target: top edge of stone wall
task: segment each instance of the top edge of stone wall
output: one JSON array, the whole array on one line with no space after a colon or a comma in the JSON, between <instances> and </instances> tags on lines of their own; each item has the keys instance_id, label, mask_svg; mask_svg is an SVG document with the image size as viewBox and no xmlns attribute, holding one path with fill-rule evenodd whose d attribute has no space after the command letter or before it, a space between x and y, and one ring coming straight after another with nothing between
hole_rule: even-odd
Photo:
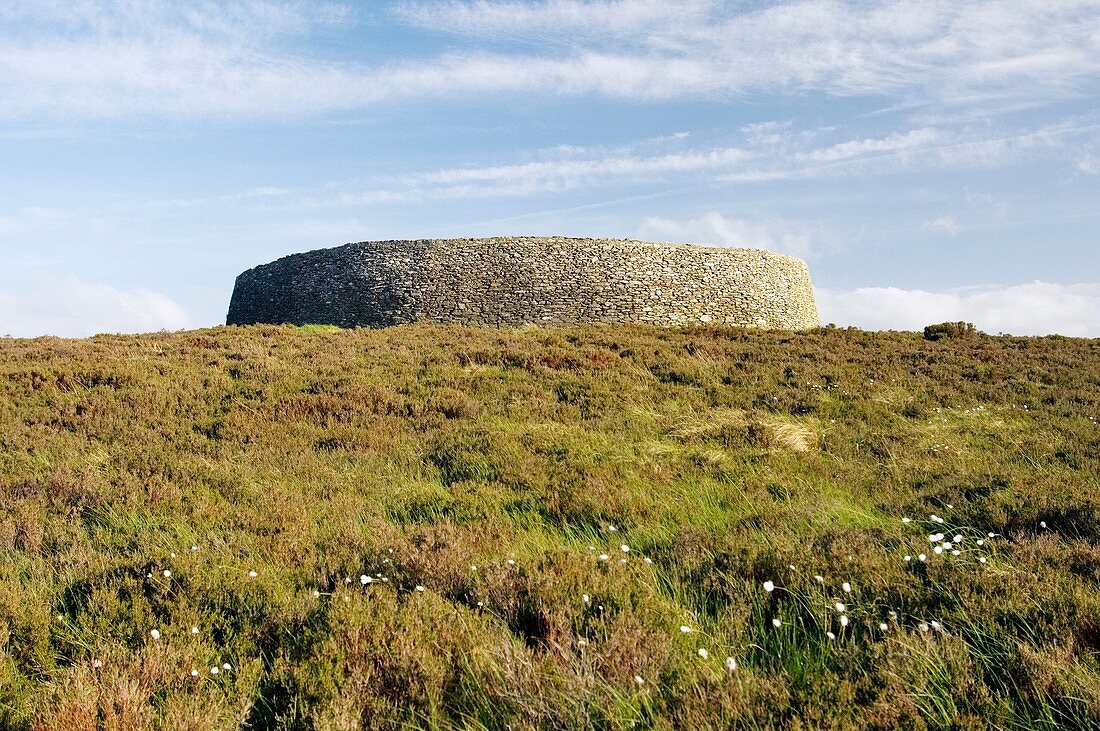
<instances>
[{"instance_id":1,"label":"top edge of stone wall","mask_svg":"<svg viewBox=\"0 0 1100 731\"><path fill-rule=\"evenodd\" d=\"M291 260L312 257L319 254L331 254L342 250L364 247L395 245L440 246L498 246L502 244L573 244L579 247L597 246L602 248L623 250L640 249L676 250L731 254L735 252L760 256L767 259L785 261L805 267L806 263L802 258L765 249L756 248L659 241L645 241L626 238L530 236L498 236L494 237L470 237L373 240L347 243L333 247L326 247L285 255L272 261L249 268L243 274Z\"/></svg>"}]
</instances>

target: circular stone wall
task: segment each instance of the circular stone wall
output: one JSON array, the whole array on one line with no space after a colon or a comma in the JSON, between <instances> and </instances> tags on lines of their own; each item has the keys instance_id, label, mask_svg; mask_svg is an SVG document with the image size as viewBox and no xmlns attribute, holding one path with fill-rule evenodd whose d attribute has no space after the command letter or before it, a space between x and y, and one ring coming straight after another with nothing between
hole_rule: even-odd
<instances>
[{"instance_id":1,"label":"circular stone wall","mask_svg":"<svg viewBox=\"0 0 1100 731\"><path fill-rule=\"evenodd\" d=\"M364 242L288 256L244 272L237 277L226 324L281 323L381 327L420 320L501 326L605 322L673 325L706 322L777 329L806 329L820 325L808 270L803 260L766 251L612 239L498 238Z\"/></svg>"}]
</instances>

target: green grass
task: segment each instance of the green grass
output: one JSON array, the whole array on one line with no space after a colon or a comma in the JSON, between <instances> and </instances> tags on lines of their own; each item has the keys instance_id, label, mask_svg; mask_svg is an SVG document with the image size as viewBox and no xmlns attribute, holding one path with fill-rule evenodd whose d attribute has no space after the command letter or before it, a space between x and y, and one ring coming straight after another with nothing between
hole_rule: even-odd
<instances>
[{"instance_id":1,"label":"green grass","mask_svg":"<svg viewBox=\"0 0 1100 731\"><path fill-rule=\"evenodd\" d=\"M261 326L82 340L0 340L0 729L688 728L1087 729L1100 723L1100 340L949 335L933 342L917 334L828 329L799 334L712 328L591 327L506 330L419 325L375 331Z\"/></svg>"}]
</instances>

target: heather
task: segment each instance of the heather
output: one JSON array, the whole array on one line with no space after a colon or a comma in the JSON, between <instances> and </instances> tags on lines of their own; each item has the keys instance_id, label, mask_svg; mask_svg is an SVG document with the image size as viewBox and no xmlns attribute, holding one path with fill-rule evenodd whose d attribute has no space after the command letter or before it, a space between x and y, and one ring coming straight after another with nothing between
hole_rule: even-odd
<instances>
[{"instance_id":1,"label":"heather","mask_svg":"<svg viewBox=\"0 0 1100 731\"><path fill-rule=\"evenodd\" d=\"M1041 729L1097 727L1100 717L1100 340L986 336L963 328L938 327L929 336L829 328L797 333L702 327L600 326L498 329L417 324L379 330L256 326L134 336L0 341L0 727L16 729L696 728Z\"/></svg>"}]
</instances>

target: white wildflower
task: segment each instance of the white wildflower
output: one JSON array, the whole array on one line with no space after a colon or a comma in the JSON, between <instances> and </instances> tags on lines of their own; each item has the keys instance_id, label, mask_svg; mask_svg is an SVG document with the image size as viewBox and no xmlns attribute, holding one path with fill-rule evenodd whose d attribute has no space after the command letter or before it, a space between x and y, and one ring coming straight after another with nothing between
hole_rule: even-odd
<instances>
[{"instance_id":1,"label":"white wildflower","mask_svg":"<svg viewBox=\"0 0 1100 731\"><path fill-rule=\"evenodd\" d=\"M840 620L839 619L841 626L846 627L849 623L849 619L847 615L841 615Z\"/></svg>"},{"instance_id":2,"label":"white wildflower","mask_svg":"<svg viewBox=\"0 0 1100 731\"><path fill-rule=\"evenodd\" d=\"M680 625L679 629L681 633L689 633L693 630L690 627L685 625Z\"/></svg>"},{"instance_id":3,"label":"white wildflower","mask_svg":"<svg viewBox=\"0 0 1100 731\"><path fill-rule=\"evenodd\" d=\"M157 629L152 629L150 632L151 637L155 640L159 640L161 632Z\"/></svg>"},{"instance_id":4,"label":"white wildflower","mask_svg":"<svg viewBox=\"0 0 1100 731\"><path fill-rule=\"evenodd\" d=\"M192 669L189 674L193 677L197 677L199 674L197 670L196 669Z\"/></svg>"},{"instance_id":5,"label":"white wildflower","mask_svg":"<svg viewBox=\"0 0 1100 731\"><path fill-rule=\"evenodd\" d=\"M196 626L192 626L191 629L191 633L194 634L199 634L200 629Z\"/></svg>"},{"instance_id":6,"label":"white wildflower","mask_svg":"<svg viewBox=\"0 0 1100 731\"><path fill-rule=\"evenodd\" d=\"M416 585L415 590L418 592L425 592L425 587L422 585Z\"/></svg>"},{"instance_id":7,"label":"white wildflower","mask_svg":"<svg viewBox=\"0 0 1100 731\"><path fill-rule=\"evenodd\" d=\"M639 685L643 685L646 681L639 675L635 675L634 677L634 681Z\"/></svg>"},{"instance_id":8,"label":"white wildflower","mask_svg":"<svg viewBox=\"0 0 1100 731\"><path fill-rule=\"evenodd\" d=\"M600 554L599 557L598 557L600 561L608 561L610 557L608 554Z\"/></svg>"},{"instance_id":9,"label":"white wildflower","mask_svg":"<svg viewBox=\"0 0 1100 731\"><path fill-rule=\"evenodd\" d=\"M211 667L210 672L212 674L219 674L220 670L220 668L216 666L212 666L214 667Z\"/></svg>"},{"instance_id":10,"label":"white wildflower","mask_svg":"<svg viewBox=\"0 0 1100 731\"><path fill-rule=\"evenodd\" d=\"M814 578L818 583L824 583L824 577L820 575L815 575Z\"/></svg>"},{"instance_id":11,"label":"white wildflower","mask_svg":"<svg viewBox=\"0 0 1100 731\"><path fill-rule=\"evenodd\" d=\"M763 582L763 587L766 592L770 593L774 590L775 586L771 580Z\"/></svg>"},{"instance_id":12,"label":"white wildflower","mask_svg":"<svg viewBox=\"0 0 1100 731\"><path fill-rule=\"evenodd\" d=\"M708 659L709 654L706 648L698 648L697 654L703 659Z\"/></svg>"},{"instance_id":13,"label":"white wildflower","mask_svg":"<svg viewBox=\"0 0 1100 731\"><path fill-rule=\"evenodd\" d=\"M851 593L852 589L851 584L848 582L843 582L842 586L842 590L847 593Z\"/></svg>"},{"instance_id":14,"label":"white wildflower","mask_svg":"<svg viewBox=\"0 0 1100 731\"><path fill-rule=\"evenodd\" d=\"M733 671L737 670L737 663L734 657L728 656L725 661L725 664L728 670Z\"/></svg>"},{"instance_id":15,"label":"white wildflower","mask_svg":"<svg viewBox=\"0 0 1100 731\"><path fill-rule=\"evenodd\" d=\"M619 547L623 553L627 553L631 550L627 544L623 544Z\"/></svg>"},{"instance_id":16,"label":"white wildflower","mask_svg":"<svg viewBox=\"0 0 1100 731\"><path fill-rule=\"evenodd\" d=\"M256 571L254 570L250 570L247 575L251 578L256 578L258 575Z\"/></svg>"},{"instance_id":17,"label":"white wildflower","mask_svg":"<svg viewBox=\"0 0 1100 731\"><path fill-rule=\"evenodd\" d=\"M907 524L911 522L911 519L908 517L904 517L901 519L902 523Z\"/></svg>"},{"instance_id":18,"label":"white wildflower","mask_svg":"<svg viewBox=\"0 0 1100 731\"><path fill-rule=\"evenodd\" d=\"M836 638L836 634L831 631L827 631L826 633L827 637L831 640L835 640Z\"/></svg>"},{"instance_id":19,"label":"white wildflower","mask_svg":"<svg viewBox=\"0 0 1100 731\"><path fill-rule=\"evenodd\" d=\"M881 631L887 631L889 625L885 622L880 622L878 626Z\"/></svg>"},{"instance_id":20,"label":"white wildflower","mask_svg":"<svg viewBox=\"0 0 1100 731\"><path fill-rule=\"evenodd\" d=\"M773 617L772 622L773 627L778 628L782 626L782 621L778 618L774 618Z\"/></svg>"},{"instance_id":21,"label":"white wildflower","mask_svg":"<svg viewBox=\"0 0 1100 731\"><path fill-rule=\"evenodd\" d=\"M171 576L171 571L166 569L162 572L162 573L165 578L170 578Z\"/></svg>"}]
</instances>

